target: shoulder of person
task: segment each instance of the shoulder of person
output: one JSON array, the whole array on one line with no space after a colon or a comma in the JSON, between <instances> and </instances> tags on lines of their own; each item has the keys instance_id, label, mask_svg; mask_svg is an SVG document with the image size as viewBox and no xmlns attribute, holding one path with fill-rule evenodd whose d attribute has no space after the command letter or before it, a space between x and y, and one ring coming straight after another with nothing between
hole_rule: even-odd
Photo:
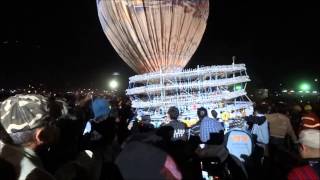
<instances>
[{"instance_id":1,"label":"shoulder of person","mask_svg":"<svg viewBox=\"0 0 320 180\"><path fill-rule=\"evenodd\" d=\"M55 178L50 174L44 170L39 168L36 168L34 169L27 175L26 180L55 180Z\"/></svg>"},{"instance_id":2,"label":"shoulder of person","mask_svg":"<svg viewBox=\"0 0 320 180\"><path fill-rule=\"evenodd\" d=\"M185 128L187 128L188 127L186 123L180 121L181 125Z\"/></svg>"},{"instance_id":3,"label":"shoulder of person","mask_svg":"<svg viewBox=\"0 0 320 180\"><path fill-rule=\"evenodd\" d=\"M314 171L309 165L304 165L306 166L302 166L294 168L288 175L288 180L300 180L311 179L309 178L314 179L311 177L315 177L317 176Z\"/></svg>"}]
</instances>

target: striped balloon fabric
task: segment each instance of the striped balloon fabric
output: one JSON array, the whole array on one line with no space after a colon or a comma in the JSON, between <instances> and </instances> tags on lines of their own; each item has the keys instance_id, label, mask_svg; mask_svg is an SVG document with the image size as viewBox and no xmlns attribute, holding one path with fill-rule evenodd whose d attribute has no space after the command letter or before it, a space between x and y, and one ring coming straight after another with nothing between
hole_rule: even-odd
<instances>
[{"instance_id":1,"label":"striped balloon fabric","mask_svg":"<svg viewBox=\"0 0 320 180\"><path fill-rule=\"evenodd\" d=\"M164 72L181 71L187 64L195 52L199 45L206 28L209 11L209 0L97 0L98 15L105 34L114 48L123 60L136 72L140 74L150 72L160 71Z\"/></svg>"}]
</instances>

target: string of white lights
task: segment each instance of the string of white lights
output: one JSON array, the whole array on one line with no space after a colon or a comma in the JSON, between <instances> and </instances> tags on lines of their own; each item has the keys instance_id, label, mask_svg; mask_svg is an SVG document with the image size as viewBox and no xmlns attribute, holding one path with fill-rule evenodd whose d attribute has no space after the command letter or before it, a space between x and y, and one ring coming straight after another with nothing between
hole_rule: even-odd
<instances>
[{"instance_id":1,"label":"string of white lights","mask_svg":"<svg viewBox=\"0 0 320 180\"><path fill-rule=\"evenodd\" d=\"M167 73L156 72L148 73L140 75L136 75L129 78L129 83L134 83L147 81L158 80L161 78L167 79L184 78L189 78L206 75L209 75L213 73L217 73L221 72L225 73L228 72L230 73L235 72L246 71L246 68L245 64L236 64L232 65L222 65L205 67L201 67L194 69L186 69L182 71L171 72Z\"/></svg>"},{"instance_id":2,"label":"string of white lights","mask_svg":"<svg viewBox=\"0 0 320 180\"><path fill-rule=\"evenodd\" d=\"M240 76L238 77L228 78L224 79L212 80L200 81L202 82L197 81L174 84L167 85L155 84L139 87L128 89L126 91L127 95L132 95L143 94L159 92L162 90L168 91L171 90L179 89L194 88L203 88L221 86L227 86L235 84L249 82L250 80L248 76Z\"/></svg>"}]
</instances>

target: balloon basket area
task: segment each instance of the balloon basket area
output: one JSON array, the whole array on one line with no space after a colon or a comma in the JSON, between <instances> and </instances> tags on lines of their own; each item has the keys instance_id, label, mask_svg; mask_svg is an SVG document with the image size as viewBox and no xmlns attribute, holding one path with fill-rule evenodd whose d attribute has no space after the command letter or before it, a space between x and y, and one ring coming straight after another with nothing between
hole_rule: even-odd
<instances>
[{"instance_id":1,"label":"balloon basket area","mask_svg":"<svg viewBox=\"0 0 320 180\"><path fill-rule=\"evenodd\" d=\"M153 124L157 127L166 120L166 111L172 106L176 106L180 112L179 120L184 122L190 127L198 121L197 113L197 109L203 107L207 109L210 117L211 115L211 110L215 110L218 114L218 118L223 119L238 119L253 113L253 105L245 90L250 79L247 74L245 64L234 64L230 65L226 65L199 67L192 69L186 69L182 71L172 72L162 72L162 71L143 74L134 76L129 78L129 87L125 92L131 99L132 103L132 107L136 109L138 120L144 116L149 116Z\"/></svg>"}]
</instances>

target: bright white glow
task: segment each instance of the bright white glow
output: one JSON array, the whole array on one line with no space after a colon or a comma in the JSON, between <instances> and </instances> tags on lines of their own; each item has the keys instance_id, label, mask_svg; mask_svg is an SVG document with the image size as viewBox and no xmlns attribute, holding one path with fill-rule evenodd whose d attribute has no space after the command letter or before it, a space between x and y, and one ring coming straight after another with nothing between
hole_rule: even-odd
<instances>
[{"instance_id":1,"label":"bright white glow","mask_svg":"<svg viewBox=\"0 0 320 180\"><path fill-rule=\"evenodd\" d=\"M293 93L296 91L292 90L289 92Z\"/></svg>"},{"instance_id":2,"label":"bright white glow","mask_svg":"<svg viewBox=\"0 0 320 180\"><path fill-rule=\"evenodd\" d=\"M284 93L285 93L289 92L286 90L281 91Z\"/></svg>"},{"instance_id":3,"label":"bright white glow","mask_svg":"<svg viewBox=\"0 0 320 180\"><path fill-rule=\"evenodd\" d=\"M85 152L88 156L91 160L93 157L93 152L89 150L85 150Z\"/></svg>"},{"instance_id":4,"label":"bright white glow","mask_svg":"<svg viewBox=\"0 0 320 180\"><path fill-rule=\"evenodd\" d=\"M313 91L314 95L315 94L319 93L317 91Z\"/></svg>"},{"instance_id":5,"label":"bright white glow","mask_svg":"<svg viewBox=\"0 0 320 180\"><path fill-rule=\"evenodd\" d=\"M117 81L115 80L111 80L109 83L109 87L114 90L118 88L119 85Z\"/></svg>"},{"instance_id":6,"label":"bright white glow","mask_svg":"<svg viewBox=\"0 0 320 180\"><path fill-rule=\"evenodd\" d=\"M317 77L316 79L314 79L315 82L319 82L318 81Z\"/></svg>"}]
</instances>

